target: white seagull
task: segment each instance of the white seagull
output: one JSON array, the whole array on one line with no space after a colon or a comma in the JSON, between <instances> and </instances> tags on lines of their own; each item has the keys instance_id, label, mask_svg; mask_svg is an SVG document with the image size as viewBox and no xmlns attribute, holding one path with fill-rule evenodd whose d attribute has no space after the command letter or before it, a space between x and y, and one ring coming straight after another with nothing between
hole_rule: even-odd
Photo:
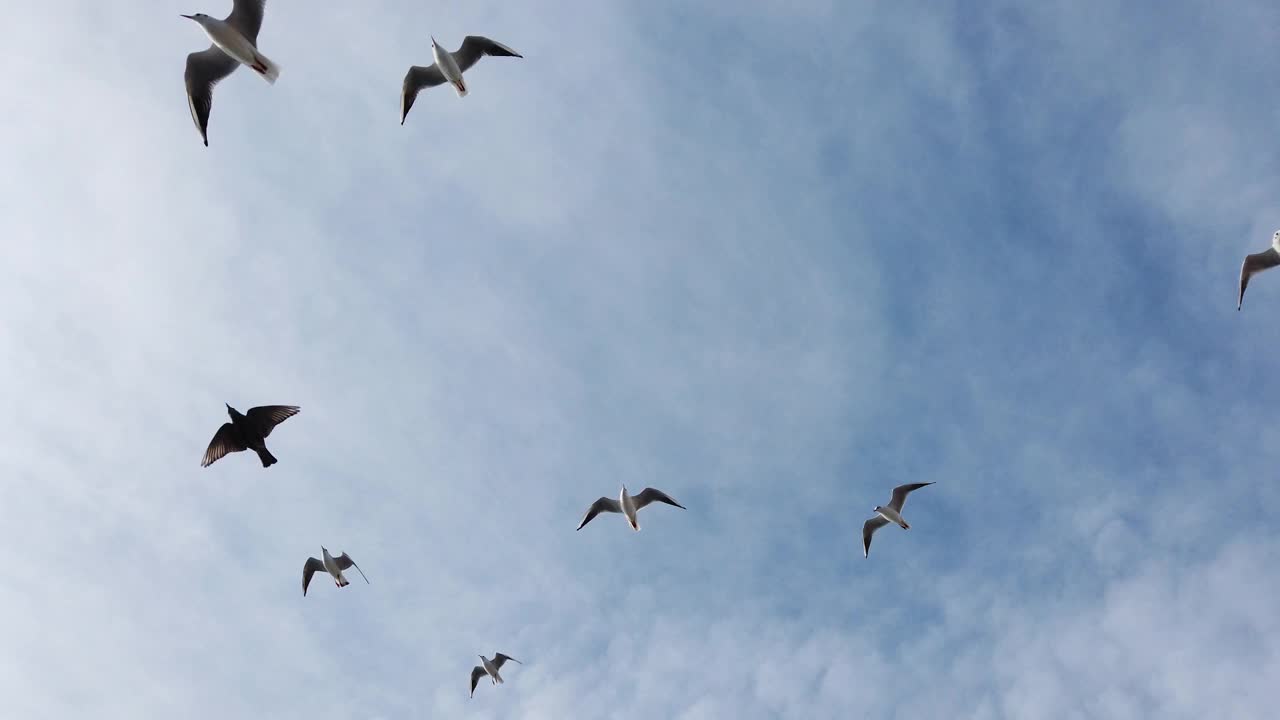
<instances>
[{"instance_id":1,"label":"white seagull","mask_svg":"<svg viewBox=\"0 0 1280 720\"><path fill-rule=\"evenodd\" d=\"M440 47L432 37L432 51L435 63L429 67L411 66L404 79L402 87L402 125L420 90L441 85L447 81L453 85L459 97L465 97L468 91L462 74L486 55L523 58L519 53L502 44L482 36L467 36L458 50L452 53Z\"/></svg>"},{"instance_id":2,"label":"white seagull","mask_svg":"<svg viewBox=\"0 0 1280 720\"><path fill-rule=\"evenodd\" d=\"M909 493L935 483L917 483L901 485L893 489L891 499L887 507L877 506L873 511L877 514L866 521L863 528L864 557L869 557L869 548L872 537L876 530L892 522L906 529L910 527L902 517L901 510Z\"/></svg>"},{"instance_id":3,"label":"white seagull","mask_svg":"<svg viewBox=\"0 0 1280 720\"><path fill-rule=\"evenodd\" d=\"M521 662L501 653L496 653L492 661L481 655L482 664L473 668L471 675L471 697L474 697L474 692L479 679L487 674L490 678L493 685L505 683L498 671L508 659L521 665Z\"/></svg>"},{"instance_id":4,"label":"white seagull","mask_svg":"<svg viewBox=\"0 0 1280 720\"><path fill-rule=\"evenodd\" d=\"M638 510L655 501L665 503L682 509L686 509L662 491L652 488L646 488L635 496L631 496L623 484L618 500L605 497L601 497L590 506L577 529L579 530L599 514L603 512L620 513L624 514L632 529L636 531L640 530L637 517Z\"/></svg>"},{"instance_id":5,"label":"white seagull","mask_svg":"<svg viewBox=\"0 0 1280 720\"><path fill-rule=\"evenodd\" d=\"M304 565L302 586L304 597L314 574L319 571L328 573L334 578L336 586L343 587L350 585L341 571L354 567L369 584L367 578L354 562L345 552L336 558L332 557L327 549L322 546L323 561L310 556Z\"/></svg>"},{"instance_id":6,"label":"white seagull","mask_svg":"<svg viewBox=\"0 0 1280 720\"><path fill-rule=\"evenodd\" d=\"M1241 309L1244 294L1251 277L1256 274L1276 266L1280 264L1280 229L1273 234L1271 247L1264 251L1246 256L1242 265L1240 277L1238 301L1238 310Z\"/></svg>"},{"instance_id":7,"label":"white seagull","mask_svg":"<svg viewBox=\"0 0 1280 720\"><path fill-rule=\"evenodd\" d=\"M228 76L241 64L251 67L269 83L273 85L280 72L280 67L257 50L256 41L263 19L265 0L234 0L233 10L227 18L220 20L201 13L181 16L199 23L213 43L207 50L188 54L185 73L185 84L192 117L201 134L205 146L208 146L207 127L212 101L213 86Z\"/></svg>"}]
</instances>

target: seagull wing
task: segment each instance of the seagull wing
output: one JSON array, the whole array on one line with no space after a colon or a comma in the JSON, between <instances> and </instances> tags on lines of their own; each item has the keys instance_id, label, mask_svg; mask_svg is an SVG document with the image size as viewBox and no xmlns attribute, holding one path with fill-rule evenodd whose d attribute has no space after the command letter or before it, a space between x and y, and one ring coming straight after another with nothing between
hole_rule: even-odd
<instances>
[{"instance_id":1,"label":"seagull wing","mask_svg":"<svg viewBox=\"0 0 1280 720\"><path fill-rule=\"evenodd\" d=\"M335 561L340 570L344 570L355 567L365 580L368 585L369 582L367 578L345 551L341 556L335 558Z\"/></svg>"},{"instance_id":2,"label":"seagull wing","mask_svg":"<svg viewBox=\"0 0 1280 720\"><path fill-rule=\"evenodd\" d=\"M426 88L438 86L445 82L445 78L437 66L434 64L428 67L418 66L411 66L404 79L402 87L402 102L401 106L402 114L401 124L403 125L409 111L413 105L420 90Z\"/></svg>"},{"instance_id":3,"label":"seagull wing","mask_svg":"<svg viewBox=\"0 0 1280 720\"><path fill-rule=\"evenodd\" d=\"M263 21L265 0L235 0L232 13L224 20L242 34L247 39L256 46L257 37Z\"/></svg>"},{"instance_id":4,"label":"seagull wing","mask_svg":"<svg viewBox=\"0 0 1280 720\"><path fill-rule=\"evenodd\" d=\"M474 697L474 691L480 678L487 674L486 670L481 666L475 666L472 671L471 676L471 696Z\"/></svg>"},{"instance_id":5,"label":"seagull wing","mask_svg":"<svg viewBox=\"0 0 1280 720\"><path fill-rule=\"evenodd\" d=\"M869 557L869 547L871 543L872 537L876 530L888 524L888 520L877 514L877 515L868 520L864 523L863 530L864 557Z\"/></svg>"},{"instance_id":6,"label":"seagull wing","mask_svg":"<svg viewBox=\"0 0 1280 720\"><path fill-rule=\"evenodd\" d=\"M216 433L209 445L201 461L201 467L207 467L227 454L247 450L246 446L240 443L232 423L224 423Z\"/></svg>"},{"instance_id":7,"label":"seagull wing","mask_svg":"<svg viewBox=\"0 0 1280 720\"><path fill-rule=\"evenodd\" d=\"M252 408L245 413L245 417L259 429L262 438L269 436L275 426L300 412L300 408L295 406L261 406Z\"/></svg>"},{"instance_id":8,"label":"seagull wing","mask_svg":"<svg viewBox=\"0 0 1280 720\"><path fill-rule=\"evenodd\" d=\"M482 36L466 36L459 49L451 54L458 66L459 70L464 72L475 64L485 55L494 56L501 56L522 58L523 56L510 48L502 44Z\"/></svg>"},{"instance_id":9,"label":"seagull wing","mask_svg":"<svg viewBox=\"0 0 1280 720\"><path fill-rule=\"evenodd\" d=\"M932 484L933 482L923 483L904 484L893 489L891 499L889 503L889 507L896 511L901 512L902 508L909 493Z\"/></svg>"},{"instance_id":10,"label":"seagull wing","mask_svg":"<svg viewBox=\"0 0 1280 720\"><path fill-rule=\"evenodd\" d=\"M303 574L303 580L302 584L304 597L306 596L307 590L314 574L317 572L326 572L322 561L313 557L309 557L304 565Z\"/></svg>"},{"instance_id":11,"label":"seagull wing","mask_svg":"<svg viewBox=\"0 0 1280 720\"><path fill-rule=\"evenodd\" d=\"M603 512L619 513L623 512L617 500L605 497L601 497L592 504L584 516L577 529L580 530L589 522L599 514Z\"/></svg>"},{"instance_id":12,"label":"seagull wing","mask_svg":"<svg viewBox=\"0 0 1280 720\"><path fill-rule=\"evenodd\" d=\"M1247 255L1242 265L1240 277L1238 301L1238 310L1242 305L1243 295L1252 275L1271 268L1280 265L1280 253L1273 247L1263 252Z\"/></svg>"},{"instance_id":13,"label":"seagull wing","mask_svg":"<svg viewBox=\"0 0 1280 720\"><path fill-rule=\"evenodd\" d=\"M493 662L494 666L500 669L507 660L510 660L518 664L522 664L521 662L502 653L496 653Z\"/></svg>"},{"instance_id":14,"label":"seagull wing","mask_svg":"<svg viewBox=\"0 0 1280 720\"><path fill-rule=\"evenodd\" d=\"M646 488L633 497L637 510L644 507L653 502L662 502L682 509L686 509L669 496L663 492L654 488Z\"/></svg>"},{"instance_id":15,"label":"seagull wing","mask_svg":"<svg viewBox=\"0 0 1280 720\"><path fill-rule=\"evenodd\" d=\"M240 63L223 52L216 45L212 45L206 50L188 54L184 78L189 106L192 118L201 134L204 145L208 147L207 128L212 102L213 89L215 85L234 71Z\"/></svg>"}]
</instances>

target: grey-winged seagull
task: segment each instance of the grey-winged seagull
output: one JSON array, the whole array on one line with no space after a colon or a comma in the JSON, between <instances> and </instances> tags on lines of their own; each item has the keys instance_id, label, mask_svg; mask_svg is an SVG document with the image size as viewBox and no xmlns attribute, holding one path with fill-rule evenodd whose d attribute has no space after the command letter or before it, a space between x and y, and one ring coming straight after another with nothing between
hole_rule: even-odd
<instances>
[{"instance_id":1,"label":"grey-winged seagull","mask_svg":"<svg viewBox=\"0 0 1280 720\"><path fill-rule=\"evenodd\" d=\"M877 506L873 511L877 514L866 521L863 528L864 557L869 557L869 548L872 537L876 530L892 522L908 530L909 526L900 514L908 494L914 491L935 483L922 483L904 484L893 489L891 499L887 507Z\"/></svg>"},{"instance_id":2,"label":"grey-winged seagull","mask_svg":"<svg viewBox=\"0 0 1280 720\"><path fill-rule=\"evenodd\" d=\"M471 675L471 697L474 697L474 692L480 678L487 674L490 678L493 685L505 683L498 671L508 659L521 665L523 663L502 653L496 653L492 661L481 655L482 664L473 668Z\"/></svg>"},{"instance_id":3,"label":"grey-winged seagull","mask_svg":"<svg viewBox=\"0 0 1280 720\"><path fill-rule=\"evenodd\" d=\"M192 20L201 25L213 44L206 50L189 54L186 61L185 82L190 112L207 148L207 128L214 86L229 75L241 64L249 66L269 83L274 84L281 68L257 49L256 42L263 20L265 0L234 0L233 11L222 21L202 13L181 16Z\"/></svg>"},{"instance_id":4,"label":"grey-winged seagull","mask_svg":"<svg viewBox=\"0 0 1280 720\"><path fill-rule=\"evenodd\" d=\"M465 97L468 91L462 74L486 55L523 58L519 53L502 44L482 36L467 36L457 51L450 52L440 47L432 37L432 51L435 63L427 67L411 66L404 79L402 87L402 126L420 90L449 82L453 85L459 97Z\"/></svg>"},{"instance_id":5,"label":"grey-winged seagull","mask_svg":"<svg viewBox=\"0 0 1280 720\"><path fill-rule=\"evenodd\" d=\"M603 512L618 513L624 514L629 525L636 531L640 530L638 523L637 514L640 509L655 501L665 503L682 509L686 509L662 491L652 488L646 488L635 496L631 496L623 484L618 500L605 497L601 497L590 506L577 529L579 530L599 514Z\"/></svg>"},{"instance_id":6,"label":"grey-winged seagull","mask_svg":"<svg viewBox=\"0 0 1280 720\"><path fill-rule=\"evenodd\" d=\"M336 558L331 555L327 549L322 546L322 560L310 556L304 564L302 588L305 597L313 575L317 572L328 572L334 579L335 585L341 588L350 585L343 574L343 570L355 567L368 584L367 578L353 560L345 552Z\"/></svg>"},{"instance_id":7,"label":"grey-winged seagull","mask_svg":"<svg viewBox=\"0 0 1280 720\"><path fill-rule=\"evenodd\" d=\"M1241 307L1245 290L1252 276L1266 270L1280 265L1280 229L1273 234L1271 247L1264 251L1246 256L1242 265L1239 284L1238 311Z\"/></svg>"}]
</instances>

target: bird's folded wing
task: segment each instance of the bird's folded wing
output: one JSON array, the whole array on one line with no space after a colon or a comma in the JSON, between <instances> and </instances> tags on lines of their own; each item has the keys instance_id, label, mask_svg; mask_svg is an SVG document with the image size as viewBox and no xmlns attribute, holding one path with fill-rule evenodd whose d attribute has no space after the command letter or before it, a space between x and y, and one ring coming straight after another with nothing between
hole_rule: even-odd
<instances>
[{"instance_id":1,"label":"bird's folded wing","mask_svg":"<svg viewBox=\"0 0 1280 720\"><path fill-rule=\"evenodd\" d=\"M256 41L263 21L265 0L235 0L232 12L224 21L232 26L256 46Z\"/></svg>"},{"instance_id":2,"label":"bird's folded wing","mask_svg":"<svg viewBox=\"0 0 1280 720\"><path fill-rule=\"evenodd\" d=\"M864 523L863 532L864 552L864 556L869 554L869 547L871 543L872 536L876 530L890 522L878 514Z\"/></svg>"},{"instance_id":3,"label":"bird's folded wing","mask_svg":"<svg viewBox=\"0 0 1280 720\"><path fill-rule=\"evenodd\" d=\"M275 426L300 412L300 408L295 406L272 406L251 407L244 416L255 425L263 438L269 436Z\"/></svg>"},{"instance_id":4,"label":"bird's folded wing","mask_svg":"<svg viewBox=\"0 0 1280 720\"><path fill-rule=\"evenodd\" d=\"M455 51L452 55L460 70L464 72L486 55L492 56L523 57L519 53L502 44L482 36L466 36L459 49Z\"/></svg>"},{"instance_id":5,"label":"bird's folded wing","mask_svg":"<svg viewBox=\"0 0 1280 720\"><path fill-rule=\"evenodd\" d=\"M201 133L204 144L208 146L207 135L207 127L211 109L213 89L216 84L229 75L239 66L239 62L227 55L215 45L211 45L207 50L188 54L184 77L190 112L194 122Z\"/></svg>"},{"instance_id":6,"label":"bird's folded wing","mask_svg":"<svg viewBox=\"0 0 1280 720\"><path fill-rule=\"evenodd\" d=\"M897 511L901 512L903 506L908 493L934 483L930 482L928 483L915 483L902 485L894 488L889 507Z\"/></svg>"},{"instance_id":7,"label":"bird's folded wing","mask_svg":"<svg viewBox=\"0 0 1280 720\"><path fill-rule=\"evenodd\" d=\"M480 678L486 675L486 670L481 666L475 666L472 671L470 684L471 694L473 695L478 682Z\"/></svg>"},{"instance_id":8,"label":"bird's folded wing","mask_svg":"<svg viewBox=\"0 0 1280 720\"><path fill-rule=\"evenodd\" d=\"M201 467L206 467L229 453L243 451L248 449L237 440L235 430L231 423L224 423L216 433L209 445L201 461Z\"/></svg>"},{"instance_id":9,"label":"bird's folded wing","mask_svg":"<svg viewBox=\"0 0 1280 720\"><path fill-rule=\"evenodd\" d=\"M590 506L577 529L579 530L599 514L603 512L622 513L621 508L618 501L605 497L601 497Z\"/></svg>"},{"instance_id":10,"label":"bird's folded wing","mask_svg":"<svg viewBox=\"0 0 1280 720\"><path fill-rule=\"evenodd\" d=\"M684 509L685 508L663 492L654 488L646 488L634 497L635 505L638 510L655 501L664 503Z\"/></svg>"},{"instance_id":11,"label":"bird's folded wing","mask_svg":"<svg viewBox=\"0 0 1280 720\"><path fill-rule=\"evenodd\" d=\"M363 572L349 556L345 551L341 556L335 558L335 561L340 570L344 570L355 567L360 573L367 583L369 582Z\"/></svg>"},{"instance_id":12,"label":"bird's folded wing","mask_svg":"<svg viewBox=\"0 0 1280 720\"><path fill-rule=\"evenodd\" d=\"M323 562L316 558L310 556L304 565L303 574L303 592L305 597L308 588L313 576L317 572L324 572Z\"/></svg>"}]
</instances>

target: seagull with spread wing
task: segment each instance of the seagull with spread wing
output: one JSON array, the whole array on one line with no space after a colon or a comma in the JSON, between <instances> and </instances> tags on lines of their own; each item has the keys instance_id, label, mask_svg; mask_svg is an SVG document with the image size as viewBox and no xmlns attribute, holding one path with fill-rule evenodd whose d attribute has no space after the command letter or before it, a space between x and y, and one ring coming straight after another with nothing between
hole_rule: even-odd
<instances>
[{"instance_id":1,"label":"seagull with spread wing","mask_svg":"<svg viewBox=\"0 0 1280 720\"><path fill-rule=\"evenodd\" d=\"M904 529L910 528L900 513L909 493L935 483L922 483L904 484L893 489L891 499L887 507L877 506L874 510L876 515L864 523L863 533L864 549L864 557L869 557L869 548L873 534L880 528L892 522L897 524Z\"/></svg>"},{"instance_id":2,"label":"seagull with spread wing","mask_svg":"<svg viewBox=\"0 0 1280 720\"><path fill-rule=\"evenodd\" d=\"M482 664L473 668L471 675L471 697L474 697L474 692L480 678L487 674L490 678L493 685L505 683L499 674L499 670L507 660L522 664L517 660L501 653L496 653L492 661L481 655Z\"/></svg>"},{"instance_id":3,"label":"seagull with spread wing","mask_svg":"<svg viewBox=\"0 0 1280 720\"><path fill-rule=\"evenodd\" d=\"M190 112L207 148L207 129L214 85L227 77L242 64L250 67L270 84L274 84L281 69L257 49L256 42L263 21L265 0L235 0L231 14L222 21L202 13L181 16L199 23L213 43L207 50L188 54L184 76Z\"/></svg>"},{"instance_id":4,"label":"seagull with spread wing","mask_svg":"<svg viewBox=\"0 0 1280 720\"><path fill-rule=\"evenodd\" d=\"M458 50L452 53L440 47L432 37L432 51L435 62L432 66L411 66L404 79L402 87L402 126L418 94L422 89L438 86L448 82L453 85L459 97L465 97L468 91L462 74L485 56L523 58L519 53L502 44L482 36L467 36Z\"/></svg>"},{"instance_id":5,"label":"seagull with spread wing","mask_svg":"<svg viewBox=\"0 0 1280 720\"><path fill-rule=\"evenodd\" d=\"M231 421L222 425L211 441L201 462L201 467L207 467L227 454L252 449L258 454L264 468L276 463L277 459L265 447L265 438L270 435L275 426L301 411L297 406L263 406L251 408L247 413L242 414L228 404L227 409Z\"/></svg>"},{"instance_id":6,"label":"seagull with spread wing","mask_svg":"<svg viewBox=\"0 0 1280 720\"><path fill-rule=\"evenodd\" d=\"M313 575L317 572L327 572L333 577L337 588L346 587L349 583L344 576L342 571L354 567L369 584L367 578L346 552L335 558L322 546L322 560L310 556L304 565L303 574L303 593L305 597Z\"/></svg>"},{"instance_id":7,"label":"seagull with spread wing","mask_svg":"<svg viewBox=\"0 0 1280 720\"><path fill-rule=\"evenodd\" d=\"M1238 311L1242 306L1243 296L1250 280L1253 275L1280 265L1280 229L1273 234L1271 247L1264 251L1247 255L1242 265L1239 282Z\"/></svg>"},{"instance_id":8,"label":"seagull with spread wing","mask_svg":"<svg viewBox=\"0 0 1280 720\"><path fill-rule=\"evenodd\" d=\"M605 497L601 497L590 506L577 529L579 530L599 514L603 512L624 514L629 525L636 531L640 531L637 514L640 509L656 501L671 505L682 509L686 509L662 491L652 488L646 488L635 496L631 496L623 484L618 500Z\"/></svg>"}]
</instances>

